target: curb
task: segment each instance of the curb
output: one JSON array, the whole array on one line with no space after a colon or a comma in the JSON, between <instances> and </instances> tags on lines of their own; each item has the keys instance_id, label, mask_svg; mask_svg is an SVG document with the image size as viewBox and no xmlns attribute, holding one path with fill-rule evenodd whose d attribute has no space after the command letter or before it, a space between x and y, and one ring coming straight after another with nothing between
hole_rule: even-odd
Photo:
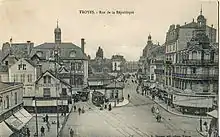
<instances>
[{"instance_id":1,"label":"curb","mask_svg":"<svg viewBox=\"0 0 220 137\"><path fill-rule=\"evenodd\" d=\"M200 116L187 115L179 114L169 110L166 109L168 108L166 108L158 102L154 100L151 99L150 96L147 95L147 97L157 104L161 107L166 111L174 115L180 116L183 117L194 118L199 119L200 117ZM210 119L210 117L202 117L204 119Z\"/></svg>"},{"instance_id":2,"label":"curb","mask_svg":"<svg viewBox=\"0 0 220 137\"><path fill-rule=\"evenodd\" d=\"M70 111L64 119L63 123L62 123L59 131L58 136L62 136L62 132L65 125L69 117L69 116L71 113L73 109L73 104Z\"/></svg>"},{"instance_id":3,"label":"curb","mask_svg":"<svg viewBox=\"0 0 220 137\"><path fill-rule=\"evenodd\" d=\"M196 130L200 135L204 137L208 137L208 135L205 135L200 132L198 128L196 128Z\"/></svg>"},{"instance_id":4,"label":"curb","mask_svg":"<svg viewBox=\"0 0 220 137\"><path fill-rule=\"evenodd\" d=\"M116 106L118 105L114 106L112 107L114 108L118 108L123 107L129 104L130 103L128 99L128 103L124 104L126 105Z\"/></svg>"}]
</instances>

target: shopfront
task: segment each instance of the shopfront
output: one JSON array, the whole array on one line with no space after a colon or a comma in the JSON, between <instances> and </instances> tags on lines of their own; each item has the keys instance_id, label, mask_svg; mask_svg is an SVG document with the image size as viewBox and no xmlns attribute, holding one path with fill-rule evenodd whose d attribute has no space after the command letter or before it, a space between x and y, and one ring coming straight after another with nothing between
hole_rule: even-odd
<instances>
[{"instance_id":1,"label":"shopfront","mask_svg":"<svg viewBox=\"0 0 220 137\"><path fill-rule=\"evenodd\" d=\"M12 115L0 123L1 127L1 128L5 129L3 131L5 132L1 132L0 135L5 136L12 137L16 137L20 135L24 135L25 133L27 123L30 121L33 116L29 113L23 108L22 108Z\"/></svg>"}]
</instances>

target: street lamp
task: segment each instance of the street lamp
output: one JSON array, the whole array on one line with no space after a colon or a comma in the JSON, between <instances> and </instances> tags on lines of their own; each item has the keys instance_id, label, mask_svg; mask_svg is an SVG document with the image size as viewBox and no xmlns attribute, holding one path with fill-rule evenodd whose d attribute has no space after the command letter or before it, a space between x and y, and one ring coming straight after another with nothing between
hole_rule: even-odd
<instances>
[{"instance_id":1,"label":"street lamp","mask_svg":"<svg viewBox=\"0 0 220 137\"><path fill-rule=\"evenodd\" d=\"M59 136L59 113L58 98L58 84L56 81L56 98L57 112L57 137ZM57 79L58 77L57 69L58 55L58 48L56 47L55 51L54 49L55 63L55 75Z\"/></svg>"}]
</instances>

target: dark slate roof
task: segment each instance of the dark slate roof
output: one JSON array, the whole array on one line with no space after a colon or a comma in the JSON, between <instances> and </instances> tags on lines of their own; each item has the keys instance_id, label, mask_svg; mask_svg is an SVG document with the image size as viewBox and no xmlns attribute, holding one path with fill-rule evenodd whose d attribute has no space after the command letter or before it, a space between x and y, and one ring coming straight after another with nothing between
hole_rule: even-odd
<instances>
[{"instance_id":1,"label":"dark slate roof","mask_svg":"<svg viewBox=\"0 0 220 137\"><path fill-rule=\"evenodd\" d=\"M104 88L110 88L110 89L114 88L119 89L123 89L124 88L123 83L119 82L113 82L111 83Z\"/></svg>"},{"instance_id":2,"label":"dark slate roof","mask_svg":"<svg viewBox=\"0 0 220 137\"><path fill-rule=\"evenodd\" d=\"M88 59L88 57L82 52L81 48L70 42L69 43L65 42L67 43L61 43L60 42L59 47L61 51L61 59ZM39 51L43 51L42 52L47 50L48 49L54 50L56 44L54 43L44 43L39 45L33 48L35 49L33 50L37 51L39 48ZM76 52L76 56L74 57L70 57L69 55L71 51L75 51ZM33 54L32 52L32 57L35 53Z\"/></svg>"},{"instance_id":3,"label":"dark slate roof","mask_svg":"<svg viewBox=\"0 0 220 137\"><path fill-rule=\"evenodd\" d=\"M34 67L36 67L36 64L30 60L28 59L23 59L26 61Z\"/></svg>"},{"instance_id":4,"label":"dark slate roof","mask_svg":"<svg viewBox=\"0 0 220 137\"><path fill-rule=\"evenodd\" d=\"M8 72L8 66L4 65L0 65L0 72Z\"/></svg>"}]
</instances>

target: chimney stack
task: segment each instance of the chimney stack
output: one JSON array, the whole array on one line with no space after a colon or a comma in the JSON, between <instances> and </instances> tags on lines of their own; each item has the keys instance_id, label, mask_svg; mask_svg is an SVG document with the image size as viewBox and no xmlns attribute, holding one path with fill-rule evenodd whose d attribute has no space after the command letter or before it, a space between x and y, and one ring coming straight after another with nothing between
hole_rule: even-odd
<instances>
[{"instance_id":1,"label":"chimney stack","mask_svg":"<svg viewBox=\"0 0 220 137\"><path fill-rule=\"evenodd\" d=\"M81 40L81 49L84 54L85 52L84 51L85 39L83 37Z\"/></svg>"}]
</instances>

